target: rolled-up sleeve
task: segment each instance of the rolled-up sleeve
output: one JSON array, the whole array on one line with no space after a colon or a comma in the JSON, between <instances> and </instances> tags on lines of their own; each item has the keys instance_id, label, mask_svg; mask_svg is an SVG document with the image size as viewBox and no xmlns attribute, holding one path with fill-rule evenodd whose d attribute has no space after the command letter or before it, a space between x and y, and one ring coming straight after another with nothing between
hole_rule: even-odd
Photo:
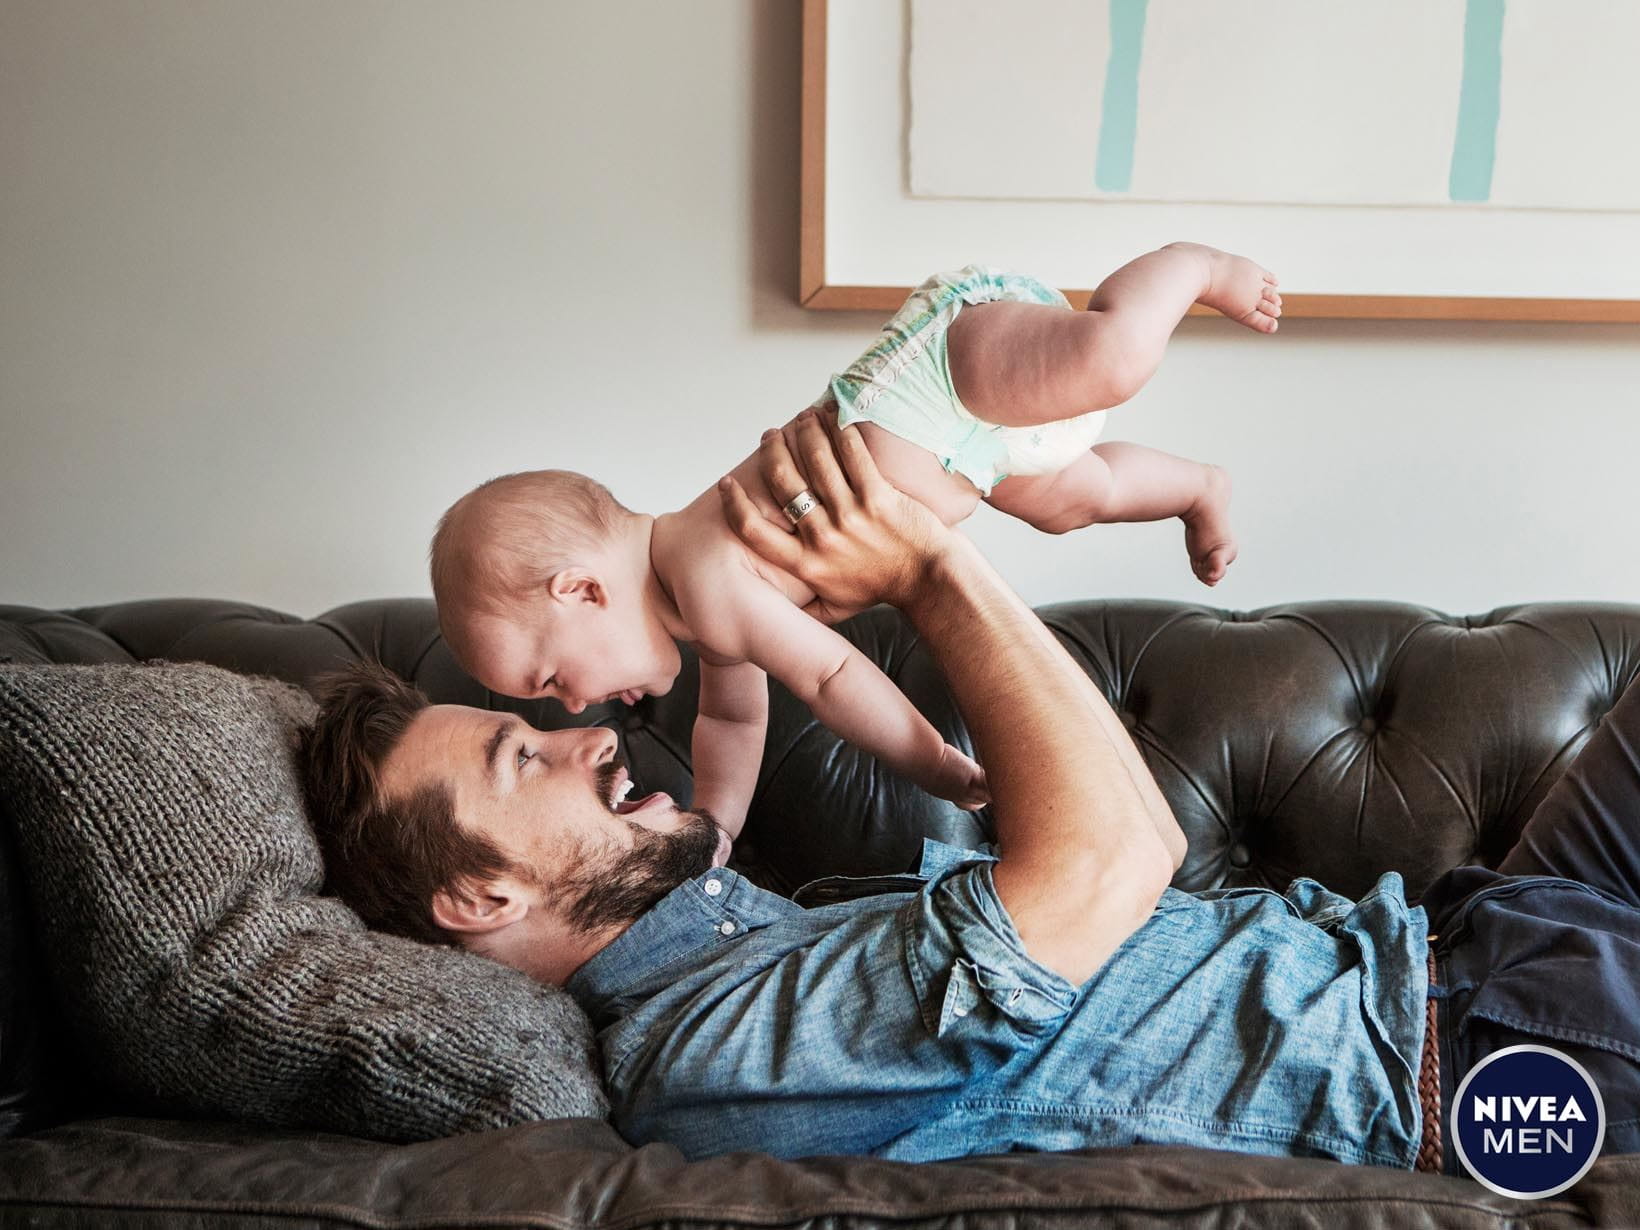
<instances>
[{"instance_id":1,"label":"rolled-up sleeve","mask_svg":"<svg viewBox=\"0 0 1640 1230\"><path fill-rule=\"evenodd\" d=\"M1074 1007L1078 993L1073 983L1031 958L996 890L991 858L950 872L928 886L906 913L907 962L926 1029L941 1040L968 1042L994 1052L1006 1052L1051 1034Z\"/></svg>"}]
</instances>

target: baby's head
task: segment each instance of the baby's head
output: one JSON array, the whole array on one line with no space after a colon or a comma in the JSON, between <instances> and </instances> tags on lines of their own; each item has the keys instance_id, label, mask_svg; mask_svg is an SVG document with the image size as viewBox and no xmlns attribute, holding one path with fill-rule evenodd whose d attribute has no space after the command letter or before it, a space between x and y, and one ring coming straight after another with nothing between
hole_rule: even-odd
<instances>
[{"instance_id":1,"label":"baby's head","mask_svg":"<svg viewBox=\"0 0 1640 1230\"><path fill-rule=\"evenodd\" d=\"M574 714L590 705L617 698L633 704L641 694L661 695L670 689L681 666L678 650L656 608L660 592L649 561L650 518L625 509L599 482L569 471L540 470L502 476L479 486L456 502L442 517L431 544L431 575L441 629L456 658L473 677L493 691L516 697L555 696Z\"/></svg>"}]
</instances>

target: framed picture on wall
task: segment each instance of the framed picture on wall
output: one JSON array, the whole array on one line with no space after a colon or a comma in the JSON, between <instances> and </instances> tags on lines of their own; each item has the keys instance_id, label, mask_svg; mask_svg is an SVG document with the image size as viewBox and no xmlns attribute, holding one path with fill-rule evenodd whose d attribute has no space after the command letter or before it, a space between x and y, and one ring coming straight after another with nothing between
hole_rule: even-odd
<instances>
[{"instance_id":1,"label":"framed picture on wall","mask_svg":"<svg viewBox=\"0 0 1640 1230\"><path fill-rule=\"evenodd\" d=\"M1270 0L1251 6L1187 0L804 0L801 301L808 307L893 310L928 273L976 262L1024 270L1056 285L1077 303L1114 267L1169 240L1191 239L1250 255L1281 277L1286 316L1640 322L1640 118L1640 78L1630 63L1640 40L1640 3L1594 0Z\"/></svg>"}]
</instances>

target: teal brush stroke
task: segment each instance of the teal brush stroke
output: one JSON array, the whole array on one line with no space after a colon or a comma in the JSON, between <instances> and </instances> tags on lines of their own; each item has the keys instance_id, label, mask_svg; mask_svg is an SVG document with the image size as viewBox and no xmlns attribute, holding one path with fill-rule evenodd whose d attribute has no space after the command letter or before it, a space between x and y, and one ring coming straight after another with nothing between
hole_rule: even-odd
<instances>
[{"instance_id":1,"label":"teal brush stroke","mask_svg":"<svg viewBox=\"0 0 1640 1230\"><path fill-rule=\"evenodd\" d=\"M1449 178L1449 194L1451 201L1480 202L1489 201L1495 160L1501 86L1501 50L1506 0L1468 0L1464 33L1464 62L1456 131Z\"/></svg>"},{"instance_id":2,"label":"teal brush stroke","mask_svg":"<svg viewBox=\"0 0 1640 1230\"><path fill-rule=\"evenodd\" d=\"M1136 127L1138 95L1138 77L1148 0L1110 0L1109 9L1111 51L1105 75L1100 133L1096 161L1096 184L1100 190L1108 192L1127 192L1131 185Z\"/></svg>"}]
</instances>

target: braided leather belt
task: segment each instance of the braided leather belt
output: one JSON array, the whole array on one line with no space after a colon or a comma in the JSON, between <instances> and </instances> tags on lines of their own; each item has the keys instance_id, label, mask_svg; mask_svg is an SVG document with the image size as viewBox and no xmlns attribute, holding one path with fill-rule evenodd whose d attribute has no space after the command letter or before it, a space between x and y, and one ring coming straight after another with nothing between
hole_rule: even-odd
<instances>
[{"instance_id":1,"label":"braided leather belt","mask_svg":"<svg viewBox=\"0 0 1640 1230\"><path fill-rule=\"evenodd\" d=\"M1426 1029L1423 1042L1418 1087L1423 1116L1422 1137L1415 1165L1416 1171L1440 1173L1443 1169L1442 1106L1439 1051L1437 1033L1437 1000L1432 996L1426 998ZM1436 986L1437 971L1434 953L1430 948L1428 955L1429 985Z\"/></svg>"}]
</instances>

